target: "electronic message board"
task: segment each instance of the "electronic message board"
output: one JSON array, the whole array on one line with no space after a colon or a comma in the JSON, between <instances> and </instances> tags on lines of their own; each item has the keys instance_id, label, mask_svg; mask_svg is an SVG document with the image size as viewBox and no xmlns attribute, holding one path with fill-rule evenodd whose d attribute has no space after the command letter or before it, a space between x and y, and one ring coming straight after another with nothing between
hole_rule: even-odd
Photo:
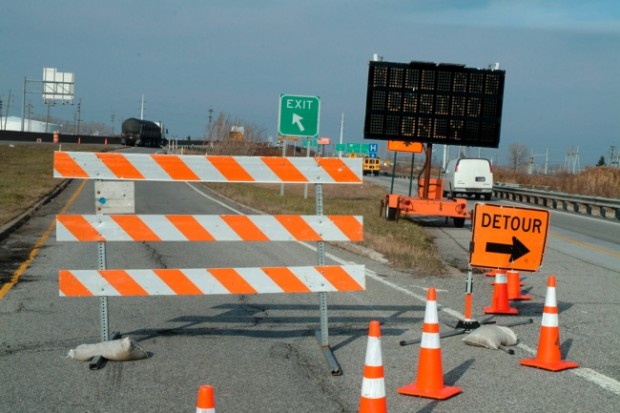
<instances>
[{"instance_id":1,"label":"electronic message board","mask_svg":"<svg viewBox=\"0 0 620 413\"><path fill-rule=\"evenodd\" d=\"M469 68L464 65L422 62L399 63L379 61L370 61L369 66L364 135L366 139L405 141L494 148L499 146L505 71L494 68L484 69Z\"/></svg>"}]
</instances>

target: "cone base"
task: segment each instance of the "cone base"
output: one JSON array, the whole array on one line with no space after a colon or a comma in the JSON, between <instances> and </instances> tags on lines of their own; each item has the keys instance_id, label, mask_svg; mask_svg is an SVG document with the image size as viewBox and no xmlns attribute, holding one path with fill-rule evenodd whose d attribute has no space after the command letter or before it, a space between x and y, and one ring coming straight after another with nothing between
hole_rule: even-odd
<instances>
[{"instance_id":1,"label":"cone base","mask_svg":"<svg viewBox=\"0 0 620 413\"><path fill-rule=\"evenodd\" d=\"M453 396L462 392L461 388L454 386L444 386L440 389L420 389L415 382L408 385L398 388L397 392L401 394L435 399L442 400L449 398Z\"/></svg>"},{"instance_id":2,"label":"cone base","mask_svg":"<svg viewBox=\"0 0 620 413\"><path fill-rule=\"evenodd\" d=\"M360 400L359 413L387 413L387 402L385 398L377 399L371 399L362 397Z\"/></svg>"},{"instance_id":3,"label":"cone base","mask_svg":"<svg viewBox=\"0 0 620 413\"><path fill-rule=\"evenodd\" d=\"M509 296L509 300L512 301L522 301L531 300L531 296L525 295L518 295L520 296L512 297Z\"/></svg>"},{"instance_id":4,"label":"cone base","mask_svg":"<svg viewBox=\"0 0 620 413\"><path fill-rule=\"evenodd\" d=\"M556 362L545 362L534 358L520 360L520 364L526 366L539 368L551 371L559 371L579 367L579 364L575 362L563 360Z\"/></svg>"},{"instance_id":5,"label":"cone base","mask_svg":"<svg viewBox=\"0 0 620 413\"><path fill-rule=\"evenodd\" d=\"M483 310L485 314L502 314L517 315L519 311L515 308L510 307L506 309L499 309L488 306L489 307L484 307Z\"/></svg>"}]
</instances>

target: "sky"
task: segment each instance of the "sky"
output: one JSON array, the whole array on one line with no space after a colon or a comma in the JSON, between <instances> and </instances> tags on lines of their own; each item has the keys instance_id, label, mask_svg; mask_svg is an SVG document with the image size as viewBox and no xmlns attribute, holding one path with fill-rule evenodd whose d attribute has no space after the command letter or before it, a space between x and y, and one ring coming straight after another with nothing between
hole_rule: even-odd
<instances>
[{"instance_id":1,"label":"sky","mask_svg":"<svg viewBox=\"0 0 620 413\"><path fill-rule=\"evenodd\" d=\"M564 164L569 153L578 153L580 167L594 165L602 155L608 161L612 145L620 152L620 2L616 0L265 0L105 0L24 0L4 2L0 14L0 92L5 114L10 93L10 116L21 116L25 77L28 81L26 101L32 103L34 114L45 115L47 109L40 94L30 92L41 79L44 66L75 75L75 102L80 101L81 121L104 123L118 132L123 118L140 117L144 95L144 119L164 121L171 136L199 138L205 136L211 108L214 118L220 113L264 129L266 136L277 137L280 93L321 97L320 135L339 143L342 129L343 142L363 142L368 62L376 52L389 62L423 61L464 64L469 67L486 68L497 61L506 73L500 144L498 150L470 148L470 154L493 158L498 164L508 164L508 148L515 143L527 146L537 165L542 165L548 152L549 166ZM52 107L52 116L70 120L75 119L76 105ZM452 158L459 148L450 147Z\"/></svg>"}]
</instances>

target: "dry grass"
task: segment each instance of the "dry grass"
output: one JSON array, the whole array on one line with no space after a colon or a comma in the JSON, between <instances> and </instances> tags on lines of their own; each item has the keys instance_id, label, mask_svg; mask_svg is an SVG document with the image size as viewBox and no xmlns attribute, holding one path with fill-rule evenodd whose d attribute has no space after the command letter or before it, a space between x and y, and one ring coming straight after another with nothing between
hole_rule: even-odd
<instances>
[{"instance_id":1,"label":"dry grass","mask_svg":"<svg viewBox=\"0 0 620 413\"><path fill-rule=\"evenodd\" d=\"M553 176L547 175L529 175L521 172L515 173L509 169L497 168L494 171L494 178L495 182L514 183L536 187L548 187L549 190L573 194L604 197L617 199L620 198L620 169L608 167L593 167L586 169L578 174L561 173Z\"/></svg>"},{"instance_id":2,"label":"dry grass","mask_svg":"<svg viewBox=\"0 0 620 413\"><path fill-rule=\"evenodd\" d=\"M42 144L18 144L14 145L0 144L0 164L2 168L2 177L0 181L0 226L9 222L31 207L61 184L61 180L53 178L53 151L58 150L58 145ZM69 151L101 151L105 147L92 145L70 145L64 144L61 149Z\"/></svg>"}]
</instances>

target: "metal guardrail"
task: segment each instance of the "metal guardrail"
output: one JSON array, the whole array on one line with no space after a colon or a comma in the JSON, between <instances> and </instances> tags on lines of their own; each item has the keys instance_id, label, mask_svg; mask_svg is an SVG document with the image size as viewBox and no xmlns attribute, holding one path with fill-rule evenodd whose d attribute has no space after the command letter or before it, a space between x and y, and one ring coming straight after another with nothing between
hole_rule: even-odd
<instances>
[{"instance_id":1,"label":"metal guardrail","mask_svg":"<svg viewBox=\"0 0 620 413\"><path fill-rule=\"evenodd\" d=\"M515 184L510 184L496 183L493 188L494 196L500 199L504 199L541 206L546 208L553 209L599 217L612 220L620 221L620 199L615 199L599 197L584 196L548 191L543 188L530 188Z\"/></svg>"}]
</instances>

